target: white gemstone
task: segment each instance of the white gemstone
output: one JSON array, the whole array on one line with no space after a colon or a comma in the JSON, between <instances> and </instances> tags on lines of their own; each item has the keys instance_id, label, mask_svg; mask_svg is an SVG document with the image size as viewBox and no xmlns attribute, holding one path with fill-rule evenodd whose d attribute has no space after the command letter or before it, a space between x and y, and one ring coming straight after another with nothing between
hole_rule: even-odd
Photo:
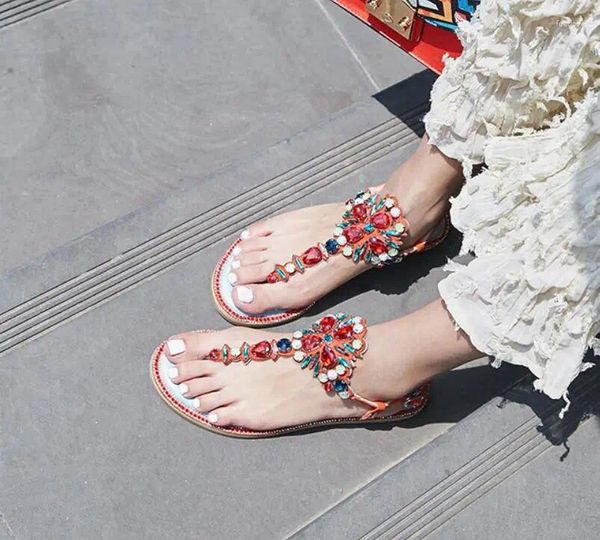
<instances>
[{"instance_id":1,"label":"white gemstone","mask_svg":"<svg viewBox=\"0 0 600 540\"><path fill-rule=\"evenodd\" d=\"M300 331L296 331L293 333L293 337L297 339L300 339L303 335L304 334Z\"/></svg>"},{"instance_id":2,"label":"white gemstone","mask_svg":"<svg viewBox=\"0 0 600 540\"><path fill-rule=\"evenodd\" d=\"M329 380L327 374L325 373L319 373L318 378L318 379L321 383L325 383Z\"/></svg>"},{"instance_id":3,"label":"white gemstone","mask_svg":"<svg viewBox=\"0 0 600 540\"><path fill-rule=\"evenodd\" d=\"M294 354L294 360L298 362L302 361L303 360L305 356L304 352L300 351L296 351Z\"/></svg>"},{"instance_id":4,"label":"white gemstone","mask_svg":"<svg viewBox=\"0 0 600 540\"><path fill-rule=\"evenodd\" d=\"M345 236L341 235L337 238L337 240L338 244L342 246L346 245L347 244L347 240Z\"/></svg>"},{"instance_id":5,"label":"white gemstone","mask_svg":"<svg viewBox=\"0 0 600 540\"><path fill-rule=\"evenodd\" d=\"M387 209L394 207L395 203L396 202L392 199L389 199L389 198L385 200L385 205Z\"/></svg>"},{"instance_id":6,"label":"white gemstone","mask_svg":"<svg viewBox=\"0 0 600 540\"><path fill-rule=\"evenodd\" d=\"M353 348L357 350L361 348L362 346L362 341L357 339L355 340L353 340L352 345Z\"/></svg>"},{"instance_id":7,"label":"white gemstone","mask_svg":"<svg viewBox=\"0 0 600 540\"><path fill-rule=\"evenodd\" d=\"M291 263L287 263L284 268L289 274L293 274L296 270L295 266Z\"/></svg>"},{"instance_id":8,"label":"white gemstone","mask_svg":"<svg viewBox=\"0 0 600 540\"><path fill-rule=\"evenodd\" d=\"M293 349L298 350L300 350L302 346L302 344L300 340L295 339L294 341L293 339L291 344Z\"/></svg>"},{"instance_id":9,"label":"white gemstone","mask_svg":"<svg viewBox=\"0 0 600 540\"><path fill-rule=\"evenodd\" d=\"M336 369L336 371L339 375L343 375L345 373L346 369L343 365L339 364L341 365L337 365L335 369Z\"/></svg>"},{"instance_id":10,"label":"white gemstone","mask_svg":"<svg viewBox=\"0 0 600 540\"><path fill-rule=\"evenodd\" d=\"M397 207L393 207L390 211L390 213L392 217L396 218L400 217L401 213L400 209Z\"/></svg>"},{"instance_id":11,"label":"white gemstone","mask_svg":"<svg viewBox=\"0 0 600 540\"><path fill-rule=\"evenodd\" d=\"M358 334L363 332L364 328L364 327L362 324L358 323L353 326L353 331Z\"/></svg>"},{"instance_id":12,"label":"white gemstone","mask_svg":"<svg viewBox=\"0 0 600 540\"><path fill-rule=\"evenodd\" d=\"M353 251L352 247L348 246L345 246L342 252L344 256L348 257L352 256L353 252Z\"/></svg>"},{"instance_id":13,"label":"white gemstone","mask_svg":"<svg viewBox=\"0 0 600 540\"><path fill-rule=\"evenodd\" d=\"M398 223L395 226L396 231L400 232L400 233L404 232L405 228L404 224Z\"/></svg>"},{"instance_id":14,"label":"white gemstone","mask_svg":"<svg viewBox=\"0 0 600 540\"><path fill-rule=\"evenodd\" d=\"M341 399L347 399L351 396L350 395L348 391L341 391L343 392L339 392L338 395Z\"/></svg>"},{"instance_id":15,"label":"white gemstone","mask_svg":"<svg viewBox=\"0 0 600 540\"><path fill-rule=\"evenodd\" d=\"M356 197L358 198L354 199L354 204L356 205L361 204L365 201L360 197Z\"/></svg>"},{"instance_id":16,"label":"white gemstone","mask_svg":"<svg viewBox=\"0 0 600 540\"><path fill-rule=\"evenodd\" d=\"M388 255L391 257L394 257L398 255L399 252L398 251L396 248L392 248L388 251Z\"/></svg>"},{"instance_id":17,"label":"white gemstone","mask_svg":"<svg viewBox=\"0 0 600 540\"><path fill-rule=\"evenodd\" d=\"M327 371L327 378L332 381L336 380L338 376L337 372L335 369L331 369Z\"/></svg>"},{"instance_id":18,"label":"white gemstone","mask_svg":"<svg viewBox=\"0 0 600 540\"><path fill-rule=\"evenodd\" d=\"M342 235L343 231L343 229L339 227L336 227L334 230L334 236L338 236Z\"/></svg>"},{"instance_id":19,"label":"white gemstone","mask_svg":"<svg viewBox=\"0 0 600 540\"><path fill-rule=\"evenodd\" d=\"M230 352L233 357L236 357L240 355L241 354L241 350L238 348L232 348L231 347Z\"/></svg>"},{"instance_id":20,"label":"white gemstone","mask_svg":"<svg viewBox=\"0 0 600 540\"><path fill-rule=\"evenodd\" d=\"M356 316L351 319L351 322L357 324L362 323L362 318L358 316Z\"/></svg>"},{"instance_id":21,"label":"white gemstone","mask_svg":"<svg viewBox=\"0 0 600 540\"><path fill-rule=\"evenodd\" d=\"M373 256L371 259L371 263L375 265L377 265L380 261L378 256Z\"/></svg>"},{"instance_id":22,"label":"white gemstone","mask_svg":"<svg viewBox=\"0 0 600 540\"><path fill-rule=\"evenodd\" d=\"M389 257L387 253L383 253L379 255L380 262L381 261L387 261Z\"/></svg>"},{"instance_id":23,"label":"white gemstone","mask_svg":"<svg viewBox=\"0 0 600 540\"><path fill-rule=\"evenodd\" d=\"M347 211L350 211L352 209L352 205L351 203L347 203L345 207Z\"/></svg>"}]
</instances>

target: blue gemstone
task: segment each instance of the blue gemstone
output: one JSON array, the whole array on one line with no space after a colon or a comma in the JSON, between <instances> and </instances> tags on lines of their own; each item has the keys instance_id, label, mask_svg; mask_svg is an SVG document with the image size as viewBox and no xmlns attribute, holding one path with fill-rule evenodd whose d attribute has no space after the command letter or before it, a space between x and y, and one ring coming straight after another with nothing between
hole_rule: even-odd
<instances>
[{"instance_id":1,"label":"blue gemstone","mask_svg":"<svg viewBox=\"0 0 600 540\"><path fill-rule=\"evenodd\" d=\"M328 334L324 336L323 339L326 342L332 342L333 340L333 336Z\"/></svg>"},{"instance_id":2,"label":"blue gemstone","mask_svg":"<svg viewBox=\"0 0 600 540\"><path fill-rule=\"evenodd\" d=\"M339 246L338 242L334 239L330 239L326 241L325 246L326 249L329 254L335 254L339 251Z\"/></svg>"},{"instance_id":3,"label":"blue gemstone","mask_svg":"<svg viewBox=\"0 0 600 540\"><path fill-rule=\"evenodd\" d=\"M363 228L365 232L369 233L373 231L374 230L374 226L370 223L367 223Z\"/></svg>"},{"instance_id":4,"label":"blue gemstone","mask_svg":"<svg viewBox=\"0 0 600 540\"><path fill-rule=\"evenodd\" d=\"M339 393L347 389L347 384L341 381L335 381L333 386L335 391Z\"/></svg>"},{"instance_id":5,"label":"blue gemstone","mask_svg":"<svg viewBox=\"0 0 600 540\"><path fill-rule=\"evenodd\" d=\"M290 340L286 338L281 338L283 339L278 340L276 344L278 349L281 353L286 353L290 351L292 347L291 342Z\"/></svg>"}]
</instances>

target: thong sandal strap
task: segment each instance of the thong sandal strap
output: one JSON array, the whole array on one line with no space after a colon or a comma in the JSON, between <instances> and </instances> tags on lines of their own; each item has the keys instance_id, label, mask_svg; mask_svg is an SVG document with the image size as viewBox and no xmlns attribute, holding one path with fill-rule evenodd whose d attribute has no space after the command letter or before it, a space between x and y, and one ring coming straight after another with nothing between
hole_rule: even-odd
<instances>
[{"instance_id":1,"label":"thong sandal strap","mask_svg":"<svg viewBox=\"0 0 600 540\"><path fill-rule=\"evenodd\" d=\"M427 245L427 241L405 249L403 243L408 233L409 224L394 196L376 194L368 192L360 192L354 198L347 201L342 220L335 228L332 237L323 243L312 246L299 255L293 255L288 262L276 265L274 270L267 276L267 282L274 283L282 281L287 282L292 275L304 272L306 268L327 260L331 256L341 254L357 263L363 261L377 267L399 262L405 255L423 250Z\"/></svg>"},{"instance_id":2,"label":"thong sandal strap","mask_svg":"<svg viewBox=\"0 0 600 540\"><path fill-rule=\"evenodd\" d=\"M363 358L367 350L367 324L361 317L351 317L342 312L336 315L327 315L312 325L310 329L296 332L289 338L269 341L265 340L252 344L245 342L239 347L232 347L226 344L220 348L211 350L208 356L210 360L226 363L241 362L247 364L252 361L277 361L281 358L292 358L299 364L301 369L311 370L312 374L322 385L326 392L335 394L342 399L351 399L370 407L361 419L367 419L387 408L391 403L369 400L355 393L351 385L351 380L356 363Z\"/></svg>"}]
</instances>

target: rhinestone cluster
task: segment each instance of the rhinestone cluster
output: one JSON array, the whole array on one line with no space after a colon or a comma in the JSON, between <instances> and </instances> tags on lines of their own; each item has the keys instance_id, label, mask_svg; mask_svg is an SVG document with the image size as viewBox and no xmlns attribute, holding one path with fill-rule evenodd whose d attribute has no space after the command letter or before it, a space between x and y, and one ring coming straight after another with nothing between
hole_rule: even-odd
<instances>
[{"instance_id":1,"label":"rhinestone cluster","mask_svg":"<svg viewBox=\"0 0 600 540\"><path fill-rule=\"evenodd\" d=\"M252 345L245 342L237 349L228 345L209 351L209 359L227 364L238 361L246 363L253 361L277 360L281 357L292 357L304 369L310 370L315 378L319 381L327 392L335 392L342 400L354 396L349 383L357 360L362 358L367 349L366 335L367 330L365 321L359 317L351 317L342 312L335 315L327 315L312 325L310 329L295 332L290 338L269 341L265 340Z\"/></svg>"},{"instance_id":2,"label":"rhinestone cluster","mask_svg":"<svg viewBox=\"0 0 600 540\"><path fill-rule=\"evenodd\" d=\"M332 238L309 248L299 256L294 255L290 261L284 264L276 265L275 269L267 276L267 283L287 282L294 273L303 273L306 267L313 266L333 255L340 253L356 262L363 261L378 267L401 260L403 253L403 240L407 235L408 223L395 197L388 195L383 196L361 191L356 197L347 201L345 211L342 217L343 221L336 226Z\"/></svg>"}]
</instances>

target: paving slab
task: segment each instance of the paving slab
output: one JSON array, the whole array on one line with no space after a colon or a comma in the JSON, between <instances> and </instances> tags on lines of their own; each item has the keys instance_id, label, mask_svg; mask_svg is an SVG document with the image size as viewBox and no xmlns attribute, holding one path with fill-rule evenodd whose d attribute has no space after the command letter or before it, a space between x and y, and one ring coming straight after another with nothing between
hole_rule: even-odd
<instances>
[{"instance_id":1,"label":"paving slab","mask_svg":"<svg viewBox=\"0 0 600 540\"><path fill-rule=\"evenodd\" d=\"M376 92L364 70L382 49L390 59L389 44L361 28L369 42L361 47L362 63L358 63L345 40L316 1L294 0L283 3L266 0L241 1L226 9L214 2L119 0L17 1L5 6L0 14L0 94L4 105L0 113L0 166L3 192L0 201L0 229L6 232L0 272L13 268L175 190L188 183L199 182L210 172L262 149ZM398 81L412 74L412 70L394 70ZM1 27L24 17L20 23Z\"/></svg>"},{"instance_id":2,"label":"paving slab","mask_svg":"<svg viewBox=\"0 0 600 540\"><path fill-rule=\"evenodd\" d=\"M337 429L271 440L241 441L220 437L189 424L165 407L154 391L148 376L148 358L157 341L182 329L225 327L211 304L208 281L213 265L234 234L253 219L287 208L337 199L386 176L417 144L423 106L422 93L399 87L396 102L388 94L385 106L372 99L243 162L105 226L0 279L2 310L0 317L0 378L4 385L0 398L0 510L15 536L26 538L173 538L190 534L200 538L278 538L290 535L440 435L512 383L520 370L492 370L485 359L436 379L432 403L421 417L389 429ZM286 327L290 329L333 309L360 313L373 323L400 316L434 299L446 258L456 256L460 239L455 233L441 249L407 260L403 265L360 277L316 305L304 319ZM238 182L241 170L249 171L250 186ZM323 139L337 142L329 150L320 143Z\"/></svg>"}]
</instances>

